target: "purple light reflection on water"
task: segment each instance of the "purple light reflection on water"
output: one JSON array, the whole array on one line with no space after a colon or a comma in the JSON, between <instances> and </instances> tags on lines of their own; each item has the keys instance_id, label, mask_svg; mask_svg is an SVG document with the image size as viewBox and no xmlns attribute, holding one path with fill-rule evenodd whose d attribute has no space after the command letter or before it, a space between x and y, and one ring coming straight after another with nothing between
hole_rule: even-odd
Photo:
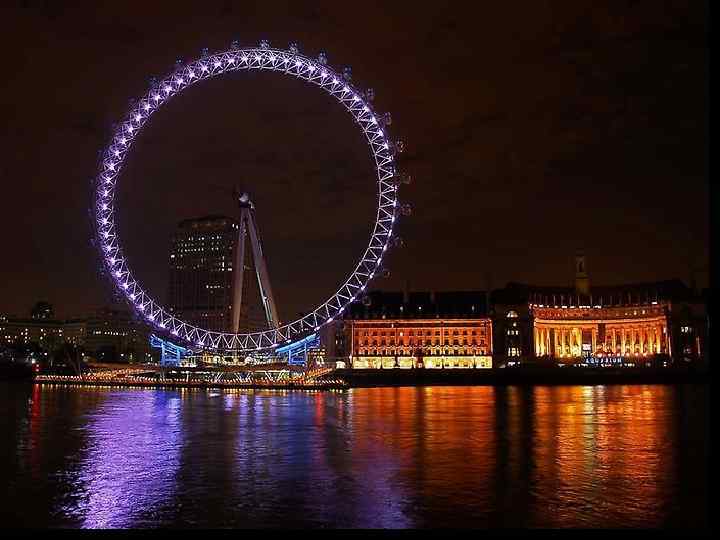
<instances>
[{"instance_id":1,"label":"purple light reflection on water","mask_svg":"<svg viewBox=\"0 0 720 540\"><path fill-rule=\"evenodd\" d=\"M709 393L706 385L575 387L446 387L358 389L336 393L196 390L170 391L0 384L6 436L0 440L0 467L3 525L30 527L538 527L707 527L709 482Z\"/></svg>"},{"instance_id":2,"label":"purple light reflection on water","mask_svg":"<svg viewBox=\"0 0 720 540\"><path fill-rule=\"evenodd\" d=\"M87 426L87 448L86 457L77 477L77 488L81 493L76 507L65 509L70 513L82 518L82 526L86 528L121 528L142 525L143 520L170 503L176 488L176 475L181 447L180 412L181 397L168 392L155 392L150 400L147 392L120 391L111 393L98 409L89 416Z\"/></svg>"}]
</instances>

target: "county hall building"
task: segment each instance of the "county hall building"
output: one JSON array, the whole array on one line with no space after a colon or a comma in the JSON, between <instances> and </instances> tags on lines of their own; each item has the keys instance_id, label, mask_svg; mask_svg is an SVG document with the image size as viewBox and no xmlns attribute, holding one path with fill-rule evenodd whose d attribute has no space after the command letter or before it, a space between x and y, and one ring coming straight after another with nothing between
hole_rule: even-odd
<instances>
[{"instance_id":1,"label":"county hall building","mask_svg":"<svg viewBox=\"0 0 720 540\"><path fill-rule=\"evenodd\" d=\"M706 300L701 294L678 279L655 282L609 286L591 287L584 254L577 254L575 264L575 287L557 287L510 284L503 289L493 292L493 311L497 338L508 340L508 331L498 331L505 319L516 321L518 349L496 342L499 364L512 363L514 356L521 357L526 361L533 358L551 359L560 364L577 363L611 364L630 367L645 366L661 358L666 362L697 361L703 358L708 326Z\"/></svg>"},{"instance_id":2,"label":"county hall building","mask_svg":"<svg viewBox=\"0 0 720 540\"><path fill-rule=\"evenodd\" d=\"M345 344L349 345L348 358L351 367L357 369L424 368L467 369L492 367L492 324L487 312L487 294L479 292L388 292L376 291L369 294L364 301L353 303L344 319Z\"/></svg>"}]
</instances>

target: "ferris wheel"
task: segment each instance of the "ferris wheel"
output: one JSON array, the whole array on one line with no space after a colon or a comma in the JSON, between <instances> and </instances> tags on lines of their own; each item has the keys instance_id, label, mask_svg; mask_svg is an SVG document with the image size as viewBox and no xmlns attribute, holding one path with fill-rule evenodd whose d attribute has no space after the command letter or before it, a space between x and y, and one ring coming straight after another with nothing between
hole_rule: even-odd
<instances>
[{"instance_id":1,"label":"ferris wheel","mask_svg":"<svg viewBox=\"0 0 720 540\"><path fill-rule=\"evenodd\" d=\"M398 216L411 214L411 206L398 202L399 185L410 183L411 177L396 170L395 158L403 149L403 142L391 140L388 130L392 118L389 113L379 114L372 108L373 89L363 91L352 85L350 67L337 71L328 66L325 53L320 53L315 60L301 54L294 43L286 51L274 48L264 39L258 47L243 48L234 42L229 50L212 54L205 49L199 59L186 63L178 61L172 74L160 80L153 81L147 93L134 102L124 119L118 124L102 157L95 181L94 214L96 242L100 249L105 271L111 276L115 287L144 321L158 332L189 347L221 351L244 351L268 349L284 345L313 332L341 317L351 302L361 299L371 279L389 272L381 266L388 249L403 242L392 233ZM116 194L124 164L136 141L154 113L183 90L202 81L228 73L246 70L268 70L300 79L320 88L337 100L350 114L366 138L374 164L377 186L377 212L369 242L355 267L333 295L301 318L266 330L248 333L235 333L206 330L179 319L154 299L135 278L122 249L116 226Z\"/></svg>"}]
</instances>

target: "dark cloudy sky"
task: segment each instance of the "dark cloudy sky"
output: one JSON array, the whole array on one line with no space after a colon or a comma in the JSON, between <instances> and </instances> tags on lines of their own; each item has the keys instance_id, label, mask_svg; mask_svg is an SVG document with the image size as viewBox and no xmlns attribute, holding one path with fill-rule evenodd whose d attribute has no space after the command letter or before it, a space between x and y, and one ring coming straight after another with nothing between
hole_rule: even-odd
<instances>
[{"instance_id":1,"label":"dark cloudy sky","mask_svg":"<svg viewBox=\"0 0 720 540\"><path fill-rule=\"evenodd\" d=\"M221 51L234 39L251 46L265 38L282 49L295 40L310 57L324 50L332 67L352 66L354 84L375 89L377 110L393 113L392 134L408 144L401 163L417 180L401 194L416 210L399 228L406 245L388 261L393 277L374 286L398 289L407 278L413 289L483 289L490 271L493 287L510 280L553 285L570 283L574 250L585 249L592 281L600 285L690 276L690 266L706 267L708 256L708 11L704 1L597 1L415 2L167 2L59 2L28 0L2 3L4 65L0 92L0 161L2 254L0 313L25 314L35 299L49 299L61 316L79 315L112 301L109 286L97 275L88 217L97 156L131 99L144 93L150 77L169 74L176 59L192 60L205 47ZM334 291L366 244L376 196L368 150L357 127L339 105L315 87L272 73L242 73L191 88L158 113L139 139L121 181L118 223L132 268L154 296L165 297L169 235L179 219L234 210L222 188L245 185L254 193L272 281L284 319L310 307Z\"/></svg>"}]
</instances>

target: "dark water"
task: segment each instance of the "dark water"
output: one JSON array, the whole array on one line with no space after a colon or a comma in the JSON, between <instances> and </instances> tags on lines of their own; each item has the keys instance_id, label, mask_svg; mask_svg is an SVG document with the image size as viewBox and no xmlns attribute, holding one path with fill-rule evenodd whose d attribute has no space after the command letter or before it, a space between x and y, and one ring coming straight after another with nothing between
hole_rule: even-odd
<instances>
[{"instance_id":1,"label":"dark water","mask_svg":"<svg viewBox=\"0 0 720 540\"><path fill-rule=\"evenodd\" d=\"M343 527L702 527L708 524L709 388L705 385L558 387L451 387L362 389L333 393L68 388L1 383L0 398L3 413L0 464L2 483L2 526L119 527L253 527L276 526Z\"/></svg>"}]
</instances>

